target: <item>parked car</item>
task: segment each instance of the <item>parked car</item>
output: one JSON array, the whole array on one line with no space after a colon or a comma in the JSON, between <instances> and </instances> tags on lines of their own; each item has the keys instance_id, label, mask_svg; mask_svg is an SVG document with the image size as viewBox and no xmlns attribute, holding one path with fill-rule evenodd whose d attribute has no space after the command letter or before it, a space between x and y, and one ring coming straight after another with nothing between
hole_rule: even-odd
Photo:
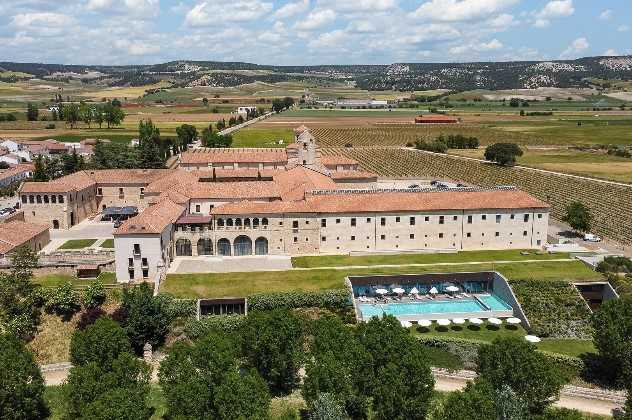
<instances>
[{"instance_id":1,"label":"parked car","mask_svg":"<svg viewBox=\"0 0 632 420\"><path fill-rule=\"evenodd\" d=\"M420 188L420 185L416 184L412 184L407 187L410 189L416 189Z\"/></svg>"},{"instance_id":2,"label":"parked car","mask_svg":"<svg viewBox=\"0 0 632 420\"><path fill-rule=\"evenodd\" d=\"M601 242L602 239L598 236L593 234L588 233L584 235L584 241L593 242Z\"/></svg>"}]
</instances>

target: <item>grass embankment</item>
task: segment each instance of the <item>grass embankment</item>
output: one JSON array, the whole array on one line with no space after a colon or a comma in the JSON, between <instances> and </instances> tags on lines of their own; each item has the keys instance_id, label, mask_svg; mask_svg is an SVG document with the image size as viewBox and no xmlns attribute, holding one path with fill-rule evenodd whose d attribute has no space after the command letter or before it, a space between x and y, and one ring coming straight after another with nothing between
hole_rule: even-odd
<instances>
[{"instance_id":1,"label":"grass embankment","mask_svg":"<svg viewBox=\"0 0 632 420\"><path fill-rule=\"evenodd\" d=\"M107 239L99 246L102 248L109 249L113 249L114 247L114 239Z\"/></svg>"},{"instance_id":2,"label":"grass embankment","mask_svg":"<svg viewBox=\"0 0 632 420\"><path fill-rule=\"evenodd\" d=\"M98 239L76 239L74 240L68 240L57 249L64 250L71 250L82 249L87 248L94 244Z\"/></svg>"},{"instance_id":3,"label":"grass embankment","mask_svg":"<svg viewBox=\"0 0 632 420\"><path fill-rule=\"evenodd\" d=\"M61 273L56 273L33 278L33 282L44 287L55 287L60 285L69 281L76 287L78 288L89 285L94 279L79 279L75 276ZM98 280L107 285L117 285L115 273L111 272L103 272L98 276Z\"/></svg>"},{"instance_id":4,"label":"grass embankment","mask_svg":"<svg viewBox=\"0 0 632 420\"><path fill-rule=\"evenodd\" d=\"M447 263L485 262L500 261L545 260L569 258L569 254L565 253L555 254L537 254L532 250L525 250L530 255L521 255L521 250L499 251L468 251L453 253L407 254L353 256L345 255L293 257L292 262L293 267L300 268L329 267L352 266L385 265L422 264Z\"/></svg>"},{"instance_id":5,"label":"grass embankment","mask_svg":"<svg viewBox=\"0 0 632 420\"><path fill-rule=\"evenodd\" d=\"M291 129L273 129L245 128L232 133L233 141L232 147L240 148L241 147L276 147L283 148L294 142L294 135ZM280 145L279 140L284 140Z\"/></svg>"},{"instance_id":6,"label":"grass embankment","mask_svg":"<svg viewBox=\"0 0 632 420\"><path fill-rule=\"evenodd\" d=\"M345 277L351 275L386 274L404 274L446 272L498 271L509 279L534 279L543 281L558 280L579 282L601 279L600 275L591 270L579 261L546 261L531 263L523 263L519 262L502 264L486 263L474 265L442 265L422 267L365 268L359 269L288 270L288 271L234 273L170 274L162 286L162 292L170 293L179 298L210 298L248 296L255 293L300 290L317 290L343 288Z\"/></svg>"}]
</instances>

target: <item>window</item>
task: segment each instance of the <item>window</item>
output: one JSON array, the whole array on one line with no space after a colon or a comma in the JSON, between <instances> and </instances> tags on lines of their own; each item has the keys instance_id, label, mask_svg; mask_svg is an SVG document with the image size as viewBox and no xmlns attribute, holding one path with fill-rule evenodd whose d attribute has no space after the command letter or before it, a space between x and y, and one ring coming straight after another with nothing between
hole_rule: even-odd
<instances>
[{"instance_id":1,"label":"window","mask_svg":"<svg viewBox=\"0 0 632 420\"><path fill-rule=\"evenodd\" d=\"M128 258L128 267L133 268L134 264L133 262L133 258Z\"/></svg>"},{"instance_id":2,"label":"window","mask_svg":"<svg viewBox=\"0 0 632 420\"><path fill-rule=\"evenodd\" d=\"M467 232L469 233L466 233L466 237L470 238L471 236L471 232Z\"/></svg>"},{"instance_id":3,"label":"window","mask_svg":"<svg viewBox=\"0 0 632 420\"><path fill-rule=\"evenodd\" d=\"M430 218L429 216L425 216L424 219L425 222L429 222Z\"/></svg>"},{"instance_id":4,"label":"window","mask_svg":"<svg viewBox=\"0 0 632 420\"><path fill-rule=\"evenodd\" d=\"M295 220L291 223L293 223L292 225L293 229L298 229L299 225L298 221L296 220Z\"/></svg>"},{"instance_id":5,"label":"window","mask_svg":"<svg viewBox=\"0 0 632 420\"><path fill-rule=\"evenodd\" d=\"M140 189L140 196L143 197L144 193L144 189L142 186Z\"/></svg>"},{"instance_id":6,"label":"window","mask_svg":"<svg viewBox=\"0 0 632 420\"><path fill-rule=\"evenodd\" d=\"M98 188L97 191L97 195L101 196L103 195L102 188Z\"/></svg>"},{"instance_id":7,"label":"window","mask_svg":"<svg viewBox=\"0 0 632 420\"><path fill-rule=\"evenodd\" d=\"M514 220L515 218L515 214L511 214L510 217L511 220Z\"/></svg>"},{"instance_id":8,"label":"window","mask_svg":"<svg viewBox=\"0 0 632 420\"><path fill-rule=\"evenodd\" d=\"M119 195L122 196L124 195L124 190L123 188L119 188Z\"/></svg>"},{"instance_id":9,"label":"window","mask_svg":"<svg viewBox=\"0 0 632 420\"><path fill-rule=\"evenodd\" d=\"M385 217L381 217L380 224L381 222L381 226L385 226L386 224L386 219Z\"/></svg>"},{"instance_id":10,"label":"window","mask_svg":"<svg viewBox=\"0 0 632 420\"><path fill-rule=\"evenodd\" d=\"M473 218L473 216L472 215L468 215L467 218L467 222L468 224L472 224Z\"/></svg>"},{"instance_id":11,"label":"window","mask_svg":"<svg viewBox=\"0 0 632 420\"><path fill-rule=\"evenodd\" d=\"M339 219L336 219L336 224L340 224L341 220L342 219L337 218Z\"/></svg>"},{"instance_id":12,"label":"window","mask_svg":"<svg viewBox=\"0 0 632 420\"><path fill-rule=\"evenodd\" d=\"M25 204L26 204L28 200L27 201L27 197L26 195L22 195L21 198L22 203Z\"/></svg>"},{"instance_id":13,"label":"window","mask_svg":"<svg viewBox=\"0 0 632 420\"><path fill-rule=\"evenodd\" d=\"M324 235L322 238L321 236L321 241L324 242L326 241L326 237Z\"/></svg>"},{"instance_id":14,"label":"window","mask_svg":"<svg viewBox=\"0 0 632 420\"><path fill-rule=\"evenodd\" d=\"M496 223L501 223L502 216L500 215L496 215Z\"/></svg>"},{"instance_id":15,"label":"window","mask_svg":"<svg viewBox=\"0 0 632 420\"><path fill-rule=\"evenodd\" d=\"M148 278L149 276L148 269L146 268L142 270L143 279L144 278Z\"/></svg>"},{"instance_id":16,"label":"window","mask_svg":"<svg viewBox=\"0 0 632 420\"><path fill-rule=\"evenodd\" d=\"M321 219L321 227L325 228L326 226L327 228L327 220L325 219Z\"/></svg>"},{"instance_id":17,"label":"window","mask_svg":"<svg viewBox=\"0 0 632 420\"><path fill-rule=\"evenodd\" d=\"M499 232L495 232L495 236L498 237L500 236L500 233Z\"/></svg>"},{"instance_id":18,"label":"window","mask_svg":"<svg viewBox=\"0 0 632 420\"><path fill-rule=\"evenodd\" d=\"M57 200L57 196L55 195L51 195L51 203L56 204Z\"/></svg>"},{"instance_id":19,"label":"window","mask_svg":"<svg viewBox=\"0 0 632 420\"><path fill-rule=\"evenodd\" d=\"M140 244L135 244L134 243L133 248L134 255L140 255L141 253Z\"/></svg>"},{"instance_id":20,"label":"window","mask_svg":"<svg viewBox=\"0 0 632 420\"><path fill-rule=\"evenodd\" d=\"M351 221L351 226L355 227L356 225L356 218L352 218L350 219Z\"/></svg>"},{"instance_id":21,"label":"window","mask_svg":"<svg viewBox=\"0 0 632 420\"><path fill-rule=\"evenodd\" d=\"M537 240L536 242L538 246L541 245L541 240Z\"/></svg>"},{"instance_id":22,"label":"window","mask_svg":"<svg viewBox=\"0 0 632 420\"><path fill-rule=\"evenodd\" d=\"M481 217L483 221L486 221L487 219L487 215L482 215Z\"/></svg>"},{"instance_id":23,"label":"window","mask_svg":"<svg viewBox=\"0 0 632 420\"><path fill-rule=\"evenodd\" d=\"M416 222L415 217L410 217L410 218L409 222L411 226L415 225Z\"/></svg>"},{"instance_id":24,"label":"window","mask_svg":"<svg viewBox=\"0 0 632 420\"><path fill-rule=\"evenodd\" d=\"M529 214L525 214L524 217L524 222L528 222L529 220Z\"/></svg>"},{"instance_id":25,"label":"window","mask_svg":"<svg viewBox=\"0 0 632 420\"><path fill-rule=\"evenodd\" d=\"M42 203L42 199L41 195L37 195L36 197L36 201L38 204Z\"/></svg>"},{"instance_id":26,"label":"window","mask_svg":"<svg viewBox=\"0 0 632 420\"><path fill-rule=\"evenodd\" d=\"M49 197L48 195L44 195L43 197L44 203L48 204L49 202Z\"/></svg>"},{"instance_id":27,"label":"window","mask_svg":"<svg viewBox=\"0 0 632 420\"><path fill-rule=\"evenodd\" d=\"M444 236L444 234L443 233L439 233L439 238L443 238Z\"/></svg>"},{"instance_id":28,"label":"window","mask_svg":"<svg viewBox=\"0 0 632 420\"><path fill-rule=\"evenodd\" d=\"M146 257L143 257L142 260L142 265L143 267L147 267L148 265L148 261Z\"/></svg>"},{"instance_id":29,"label":"window","mask_svg":"<svg viewBox=\"0 0 632 420\"><path fill-rule=\"evenodd\" d=\"M298 241L298 237L293 237L294 244L295 243L299 242Z\"/></svg>"},{"instance_id":30,"label":"window","mask_svg":"<svg viewBox=\"0 0 632 420\"><path fill-rule=\"evenodd\" d=\"M383 235L383 233L380 237L381 240L385 240L386 239L386 235Z\"/></svg>"},{"instance_id":31,"label":"window","mask_svg":"<svg viewBox=\"0 0 632 420\"><path fill-rule=\"evenodd\" d=\"M34 203L35 201L35 199L33 195L30 195L29 197L29 201L30 203Z\"/></svg>"},{"instance_id":32,"label":"window","mask_svg":"<svg viewBox=\"0 0 632 420\"><path fill-rule=\"evenodd\" d=\"M366 218L366 223L371 223L371 218Z\"/></svg>"},{"instance_id":33,"label":"window","mask_svg":"<svg viewBox=\"0 0 632 420\"><path fill-rule=\"evenodd\" d=\"M128 271L129 277L130 279L134 279L134 269L129 269Z\"/></svg>"},{"instance_id":34,"label":"window","mask_svg":"<svg viewBox=\"0 0 632 420\"><path fill-rule=\"evenodd\" d=\"M538 219L541 219L542 218L542 214L541 213L537 215Z\"/></svg>"},{"instance_id":35,"label":"window","mask_svg":"<svg viewBox=\"0 0 632 420\"><path fill-rule=\"evenodd\" d=\"M400 221L400 217L398 217L400 216L396 217L396 222L399 223Z\"/></svg>"},{"instance_id":36,"label":"window","mask_svg":"<svg viewBox=\"0 0 632 420\"><path fill-rule=\"evenodd\" d=\"M61 204L65 203L64 202L64 197L63 195L59 195L58 198L58 202Z\"/></svg>"},{"instance_id":37,"label":"window","mask_svg":"<svg viewBox=\"0 0 632 420\"><path fill-rule=\"evenodd\" d=\"M524 230L526 231L523 231L523 236L528 236L528 231Z\"/></svg>"},{"instance_id":38,"label":"window","mask_svg":"<svg viewBox=\"0 0 632 420\"><path fill-rule=\"evenodd\" d=\"M201 209L201 206L198 204L196 204L195 208L195 212L198 213L200 213Z\"/></svg>"},{"instance_id":39,"label":"window","mask_svg":"<svg viewBox=\"0 0 632 420\"><path fill-rule=\"evenodd\" d=\"M414 239L415 237L415 235L414 234L410 234L409 237L409 239Z\"/></svg>"},{"instance_id":40,"label":"window","mask_svg":"<svg viewBox=\"0 0 632 420\"><path fill-rule=\"evenodd\" d=\"M443 216L439 216L439 224L444 224L445 220L445 217Z\"/></svg>"},{"instance_id":41,"label":"window","mask_svg":"<svg viewBox=\"0 0 632 420\"><path fill-rule=\"evenodd\" d=\"M355 241L356 236L355 238L355 236L351 236L351 241Z\"/></svg>"},{"instance_id":42,"label":"window","mask_svg":"<svg viewBox=\"0 0 632 420\"><path fill-rule=\"evenodd\" d=\"M458 220L458 216L453 216L453 221L457 221Z\"/></svg>"}]
</instances>

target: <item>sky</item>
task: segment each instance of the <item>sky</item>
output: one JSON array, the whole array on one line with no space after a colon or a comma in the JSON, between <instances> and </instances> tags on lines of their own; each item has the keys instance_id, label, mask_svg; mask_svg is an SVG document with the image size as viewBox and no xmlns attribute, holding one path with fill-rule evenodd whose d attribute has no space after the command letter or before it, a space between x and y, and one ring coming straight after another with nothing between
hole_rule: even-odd
<instances>
[{"instance_id":1,"label":"sky","mask_svg":"<svg viewBox=\"0 0 632 420\"><path fill-rule=\"evenodd\" d=\"M0 0L0 61L34 62L97 65L150 64L178 60L238 61L272 65L357 64L388 64L400 62L449 62L571 59L588 56L632 54L632 0Z\"/></svg>"}]
</instances>

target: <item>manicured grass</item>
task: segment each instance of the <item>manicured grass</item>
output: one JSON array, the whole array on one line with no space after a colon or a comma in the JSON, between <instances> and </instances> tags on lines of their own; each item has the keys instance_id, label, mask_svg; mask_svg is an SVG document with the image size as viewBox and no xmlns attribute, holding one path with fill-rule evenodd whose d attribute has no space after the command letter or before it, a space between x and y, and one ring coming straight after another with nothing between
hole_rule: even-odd
<instances>
[{"instance_id":1,"label":"manicured grass","mask_svg":"<svg viewBox=\"0 0 632 420\"><path fill-rule=\"evenodd\" d=\"M50 274L44 276L34 277L33 282L45 287L55 287L66 282L70 281L74 286L79 287L88 285L93 279L79 279L73 275L65 274ZM115 273L111 272L103 272L99 275L98 279L105 284L115 285L116 283Z\"/></svg>"},{"instance_id":2,"label":"manicured grass","mask_svg":"<svg viewBox=\"0 0 632 420\"><path fill-rule=\"evenodd\" d=\"M101 248L113 249L114 247L114 239L107 239L101 245L100 244Z\"/></svg>"},{"instance_id":3,"label":"manicured grass","mask_svg":"<svg viewBox=\"0 0 632 420\"><path fill-rule=\"evenodd\" d=\"M279 147L283 148L294 142L294 135L291 129L275 128L268 129L248 128L244 128L233 133L233 147ZM283 140L283 144L279 144L278 140Z\"/></svg>"},{"instance_id":4,"label":"manicured grass","mask_svg":"<svg viewBox=\"0 0 632 420\"><path fill-rule=\"evenodd\" d=\"M293 257L292 262L293 267L309 268L314 267L327 267L367 265L392 265L415 264L448 263L479 262L504 261L536 260L543 260L569 258L569 254L537 254L532 250L526 250L530 254L525 256L521 255L519 250L509 250L507 251L468 251L453 253L409 254L376 255L362 256L351 256L345 255Z\"/></svg>"},{"instance_id":5,"label":"manicured grass","mask_svg":"<svg viewBox=\"0 0 632 420\"><path fill-rule=\"evenodd\" d=\"M68 250L81 249L86 248L94 244L97 240L98 239L78 239L74 240L68 240L57 249L64 250Z\"/></svg>"},{"instance_id":6,"label":"manicured grass","mask_svg":"<svg viewBox=\"0 0 632 420\"><path fill-rule=\"evenodd\" d=\"M426 353L428 357L429 362L431 366L439 368L443 368L453 370L459 370L464 368L463 362L455 355L443 349L434 347L425 347Z\"/></svg>"},{"instance_id":7,"label":"manicured grass","mask_svg":"<svg viewBox=\"0 0 632 420\"><path fill-rule=\"evenodd\" d=\"M430 273L435 272L449 272L498 271L510 279L523 279L581 281L592 281L602 278L579 261L543 261L534 263L514 263L500 264L488 263L473 265L442 265L422 267L370 268L349 270L345 269L301 270L294 270L269 272L182 274L169 274L162 287L162 292L172 294L180 298L206 298L247 296L256 293L298 290L320 290L344 287L344 278L349 275Z\"/></svg>"},{"instance_id":8,"label":"manicured grass","mask_svg":"<svg viewBox=\"0 0 632 420\"><path fill-rule=\"evenodd\" d=\"M586 353L597 353L592 340L562 339L544 339L543 341L537 344L538 349L550 352L563 354L576 357Z\"/></svg>"}]
</instances>

